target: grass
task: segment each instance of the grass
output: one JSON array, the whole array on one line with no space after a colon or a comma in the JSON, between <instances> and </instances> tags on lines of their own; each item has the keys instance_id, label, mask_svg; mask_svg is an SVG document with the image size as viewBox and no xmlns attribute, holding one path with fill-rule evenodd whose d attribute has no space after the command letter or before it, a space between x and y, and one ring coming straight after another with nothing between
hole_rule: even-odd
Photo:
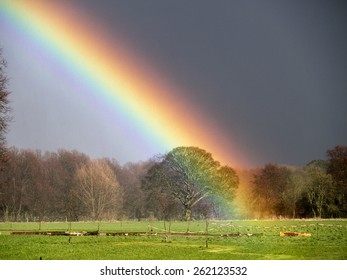
<instances>
[{"instance_id":1,"label":"grass","mask_svg":"<svg viewBox=\"0 0 347 280\"><path fill-rule=\"evenodd\" d=\"M68 236L26 235L11 235L7 230L60 231L65 231L69 229L69 223L42 223L40 227L39 223L0 223L0 259L13 259L22 260L43 259L66 260L110 260L114 259L123 260L133 259L138 260L164 259L183 260L189 259L198 260L224 260L228 259L243 260L249 259L254 260L306 260L319 259L328 260L347 259L347 220L284 220L280 221L214 221L209 223L209 234L239 233L263 233L262 236L208 237L208 245L206 249L206 237L186 237L170 236L166 238L160 234L153 236L78 236L69 238ZM146 231L164 232L164 222L134 222L71 223L71 231L94 231L100 229L100 232L123 232ZM298 231L311 233L312 237L279 237L279 231ZM171 232L185 232L188 225L184 222L171 222ZM191 231L204 233L206 225L204 221L196 221L191 223Z\"/></svg>"}]
</instances>

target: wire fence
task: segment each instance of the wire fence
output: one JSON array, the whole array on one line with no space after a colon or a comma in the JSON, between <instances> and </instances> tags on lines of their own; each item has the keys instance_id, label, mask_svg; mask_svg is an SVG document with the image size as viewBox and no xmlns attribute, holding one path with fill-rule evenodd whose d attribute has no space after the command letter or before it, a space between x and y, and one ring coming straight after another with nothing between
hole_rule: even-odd
<instances>
[{"instance_id":1,"label":"wire fence","mask_svg":"<svg viewBox=\"0 0 347 280\"><path fill-rule=\"evenodd\" d=\"M45 231L49 232L54 231L79 232L116 233L130 233L138 233L152 235L174 234L178 235L183 234L195 235L228 236L278 236L285 232L290 232L309 233L313 236L332 236L336 237L347 238L347 220L319 221L297 221L293 220L263 221L193 221L190 223L179 221L166 222L162 221L121 221L95 222L57 223L53 222L41 223L6 223L0 224L0 232L13 231Z\"/></svg>"},{"instance_id":2,"label":"wire fence","mask_svg":"<svg viewBox=\"0 0 347 280\"><path fill-rule=\"evenodd\" d=\"M251 234L264 233L264 235L270 235L275 234L277 235L281 232L302 232L316 234L320 231L324 231L324 233L334 232L339 231L342 233L347 233L347 224L342 224L334 223L330 224L320 223L311 223L296 225L273 225L269 226L255 225L236 225L232 223L209 223L205 229L197 230L192 230L188 233L195 234L201 234L205 233L210 234L221 234L225 233L236 234L244 234L248 233ZM166 229L148 224L148 231L152 232L165 233L172 233L177 234L183 232L178 230Z\"/></svg>"}]
</instances>

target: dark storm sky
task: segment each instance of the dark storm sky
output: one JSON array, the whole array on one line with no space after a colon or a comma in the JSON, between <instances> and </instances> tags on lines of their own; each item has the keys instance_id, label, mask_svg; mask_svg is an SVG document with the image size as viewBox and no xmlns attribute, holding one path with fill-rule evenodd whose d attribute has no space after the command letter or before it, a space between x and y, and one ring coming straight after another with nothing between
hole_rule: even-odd
<instances>
[{"instance_id":1,"label":"dark storm sky","mask_svg":"<svg viewBox=\"0 0 347 280\"><path fill-rule=\"evenodd\" d=\"M235 146L243 146L252 157L252 166L261 165L269 162L298 165L303 165L314 159L324 159L326 150L338 145L347 145L347 5L345 1L228 1L224 0L164 1L160 0L140 1L112 1L80 0L74 2L104 25L108 31L116 30L143 56L165 71L169 80L185 88L191 96L186 97L222 126ZM9 66L15 121L8 136L9 145L27 148L56 149L73 147L95 157L103 156L114 157L121 162L141 160L152 155L131 156L117 152L111 141L104 144L101 150L94 145L78 144L77 137L67 138L63 144L54 142L56 132L47 132L47 122L35 125L36 134L45 131L51 135L41 147L34 135L28 136L33 129L24 124L23 118L27 105L28 95L25 99L20 93L25 91L19 84L18 77L25 78L20 68L20 54L14 53L11 38L3 38L0 43ZM30 116L34 121L40 119L38 110L31 111ZM73 121L83 130L83 118ZM25 124L32 123L26 117ZM70 110L83 110L79 107ZM60 114L57 107L56 117ZM52 105L52 117L55 109ZM105 137L113 137L107 133ZM30 95L30 89L25 94Z\"/></svg>"}]
</instances>

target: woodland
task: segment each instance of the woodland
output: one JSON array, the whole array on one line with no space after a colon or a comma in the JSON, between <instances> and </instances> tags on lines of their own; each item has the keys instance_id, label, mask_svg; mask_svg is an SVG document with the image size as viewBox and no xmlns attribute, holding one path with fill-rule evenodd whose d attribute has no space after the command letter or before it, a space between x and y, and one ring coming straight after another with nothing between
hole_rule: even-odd
<instances>
[{"instance_id":1,"label":"woodland","mask_svg":"<svg viewBox=\"0 0 347 280\"><path fill-rule=\"evenodd\" d=\"M0 173L0 221L77 221L150 219L165 220L216 219L305 218L347 218L347 146L337 146L327 152L327 160L314 160L303 167L285 166L270 163L258 169L237 170L214 161L209 153L196 147L180 147L163 156L158 156L146 161L121 165L115 160L106 158L100 159L91 159L88 155L75 151L60 150L56 152L46 152L9 148L6 154L7 158ZM169 155L175 155L178 165L169 161Z\"/></svg>"}]
</instances>

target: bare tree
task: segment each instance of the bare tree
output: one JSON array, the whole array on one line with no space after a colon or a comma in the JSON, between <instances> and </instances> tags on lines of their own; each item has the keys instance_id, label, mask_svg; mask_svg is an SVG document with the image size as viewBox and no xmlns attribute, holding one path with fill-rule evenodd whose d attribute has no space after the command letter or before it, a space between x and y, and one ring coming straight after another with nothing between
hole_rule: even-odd
<instances>
[{"instance_id":1,"label":"bare tree","mask_svg":"<svg viewBox=\"0 0 347 280\"><path fill-rule=\"evenodd\" d=\"M147 172L151 163L146 161L147 162L131 163L127 163L122 167L118 167L117 173L117 178L120 184L122 194L123 202L123 215L128 218L133 219L140 219L144 217L146 213L145 204L146 200L144 191L141 187L141 181Z\"/></svg>"},{"instance_id":2,"label":"bare tree","mask_svg":"<svg viewBox=\"0 0 347 280\"><path fill-rule=\"evenodd\" d=\"M342 146L338 145L333 149L327 151L328 160L327 173L331 174L336 191L335 200L334 206L341 216L347 217L347 146Z\"/></svg>"},{"instance_id":3,"label":"bare tree","mask_svg":"<svg viewBox=\"0 0 347 280\"><path fill-rule=\"evenodd\" d=\"M79 169L90 161L89 156L76 151L69 151L61 149L56 153L49 154L46 160L46 165L48 168L48 179L50 184L54 187L55 191L54 196L55 204L57 207L57 213L61 218L65 218L69 221L79 220L79 219L82 214L82 205L79 200L74 194L74 186L76 186L76 174Z\"/></svg>"},{"instance_id":4,"label":"bare tree","mask_svg":"<svg viewBox=\"0 0 347 280\"><path fill-rule=\"evenodd\" d=\"M95 160L87 163L86 165L81 167L77 172L76 177L78 185L75 192L77 196L87 209L92 220L96 221L106 216L110 217L116 215L116 209L119 208L121 199L120 197L119 184L115 175L107 163L103 160Z\"/></svg>"},{"instance_id":5,"label":"bare tree","mask_svg":"<svg viewBox=\"0 0 347 280\"><path fill-rule=\"evenodd\" d=\"M254 176L260 170L256 169L241 169L236 171L240 180L239 187L236 192L236 196L234 202L235 215L239 218L244 218L248 219L253 218L257 216L253 201L254 199L253 194L252 196L253 185L252 181Z\"/></svg>"},{"instance_id":6,"label":"bare tree","mask_svg":"<svg viewBox=\"0 0 347 280\"><path fill-rule=\"evenodd\" d=\"M9 100L8 98L10 93L7 87L8 85L8 79L5 73L6 63L6 62L2 57L2 49L0 49L0 163L4 162L6 159L6 140L5 136L8 128L8 125L12 118L10 114L11 110L10 106L9 105Z\"/></svg>"},{"instance_id":7,"label":"bare tree","mask_svg":"<svg viewBox=\"0 0 347 280\"><path fill-rule=\"evenodd\" d=\"M285 207L288 213L291 217L292 218L296 218L297 212L297 205L298 201L302 198L304 193L306 181L305 178L305 174L303 170L299 168L297 169L292 171L288 178L288 185L287 189L283 192L283 195L282 200L284 201Z\"/></svg>"},{"instance_id":8,"label":"bare tree","mask_svg":"<svg viewBox=\"0 0 347 280\"><path fill-rule=\"evenodd\" d=\"M333 181L331 175L326 173L326 170L316 165L309 165L305 167L306 177L306 194L309 202L311 206L312 212L315 217L321 218L325 210L328 206L330 198L333 194Z\"/></svg>"},{"instance_id":9,"label":"bare tree","mask_svg":"<svg viewBox=\"0 0 347 280\"><path fill-rule=\"evenodd\" d=\"M253 192L255 207L260 212L262 217L283 215L283 210L284 206L283 197L284 192L287 190L288 184L289 170L285 167L280 167L274 164L267 164L261 169L259 173L254 175L253 184Z\"/></svg>"},{"instance_id":10,"label":"bare tree","mask_svg":"<svg viewBox=\"0 0 347 280\"><path fill-rule=\"evenodd\" d=\"M23 215L28 215L28 209L33 209L33 205L39 201L39 197L34 194L38 186L44 184L45 179L44 176L44 166L42 163L39 151L23 150L12 148L7 151L7 159L6 166L2 175L1 180L5 187L3 190L3 199L0 200L2 205L4 217L5 220L10 219L14 221L20 221L23 217ZM42 194L40 191L38 195Z\"/></svg>"}]
</instances>

